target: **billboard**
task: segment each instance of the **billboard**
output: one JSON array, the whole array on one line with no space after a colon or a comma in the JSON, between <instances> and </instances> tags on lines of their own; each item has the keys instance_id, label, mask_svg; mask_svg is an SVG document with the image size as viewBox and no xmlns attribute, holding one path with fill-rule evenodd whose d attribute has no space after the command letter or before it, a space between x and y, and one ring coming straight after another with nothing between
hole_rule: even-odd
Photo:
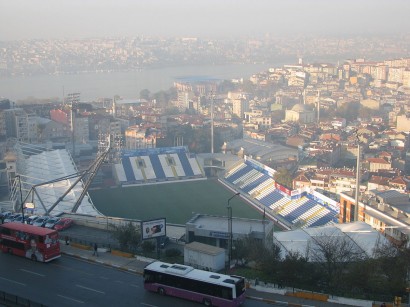
<instances>
[{"instance_id":1,"label":"billboard","mask_svg":"<svg viewBox=\"0 0 410 307\"><path fill-rule=\"evenodd\" d=\"M161 237L166 235L166 219L164 218L154 219L156 220L142 221L141 224L141 228L142 240L144 240Z\"/></svg>"}]
</instances>

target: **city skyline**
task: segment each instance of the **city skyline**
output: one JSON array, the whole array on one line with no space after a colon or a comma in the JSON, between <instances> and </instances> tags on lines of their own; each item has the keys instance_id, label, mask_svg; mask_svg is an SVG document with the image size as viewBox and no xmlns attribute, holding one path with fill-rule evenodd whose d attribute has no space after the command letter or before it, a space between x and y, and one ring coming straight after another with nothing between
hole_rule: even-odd
<instances>
[{"instance_id":1,"label":"city skyline","mask_svg":"<svg viewBox=\"0 0 410 307\"><path fill-rule=\"evenodd\" d=\"M410 8L410 2L402 0L384 1L358 1L349 0L337 2L321 0L257 1L238 0L234 1L200 0L196 1L182 0L133 1L127 0L114 1L104 0L73 1L29 0L6 1L0 0L0 41L31 39L65 39L115 36L188 36L216 38L271 35L276 36L305 34L330 35L347 35L351 34L372 35L383 35L396 34L408 31L410 21L405 14Z\"/></svg>"}]
</instances>

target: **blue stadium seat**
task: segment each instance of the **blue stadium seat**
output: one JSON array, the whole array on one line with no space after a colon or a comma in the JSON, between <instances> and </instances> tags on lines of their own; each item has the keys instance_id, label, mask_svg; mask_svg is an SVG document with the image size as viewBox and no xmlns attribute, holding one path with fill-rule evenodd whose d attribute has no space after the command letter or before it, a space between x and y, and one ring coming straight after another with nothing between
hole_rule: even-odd
<instances>
[{"instance_id":1,"label":"blue stadium seat","mask_svg":"<svg viewBox=\"0 0 410 307\"><path fill-rule=\"evenodd\" d=\"M158 155L154 154L153 155L149 155L150 160L156 176L159 179L164 179L166 178L164 170L163 171L161 163L158 156Z\"/></svg>"},{"instance_id":2,"label":"blue stadium seat","mask_svg":"<svg viewBox=\"0 0 410 307\"><path fill-rule=\"evenodd\" d=\"M310 200L308 200L308 201L295 208L296 209L288 213L284 216L285 219L291 222L299 217L311 209L315 207L316 203L314 201Z\"/></svg>"},{"instance_id":3,"label":"blue stadium seat","mask_svg":"<svg viewBox=\"0 0 410 307\"><path fill-rule=\"evenodd\" d=\"M125 173L126 177L128 182L133 182L136 180L133 169L132 170L131 162L129 157L123 157L122 159L122 163Z\"/></svg>"},{"instance_id":4,"label":"blue stadium seat","mask_svg":"<svg viewBox=\"0 0 410 307\"><path fill-rule=\"evenodd\" d=\"M187 158L186 153L182 153L178 152L178 156L180 161L181 161L182 167L184 171L186 176L194 176L194 174L191 166Z\"/></svg>"},{"instance_id":5,"label":"blue stadium seat","mask_svg":"<svg viewBox=\"0 0 410 307\"><path fill-rule=\"evenodd\" d=\"M225 178L228 181L232 183L236 180L243 176L244 175L254 169L251 166L247 165L245 167L239 170L233 174Z\"/></svg>"},{"instance_id":6,"label":"blue stadium seat","mask_svg":"<svg viewBox=\"0 0 410 307\"><path fill-rule=\"evenodd\" d=\"M276 191L273 191L261 199L260 200L261 203L268 207L274 203L275 203L283 198L284 196L280 193Z\"/></svg>"},{"instance_id":7,"label":"blue stadium seat","mask_svg":"<svg viewBox=\"0 0 410 307\"><path fill-rule=\"evenodd\" d=\"M327 224L332 221L335 216L336 215L332 212L330 212L320 218L309 226L310 227L319 226L323 226Z\"/></svg>"},{"instance_id":8,"label":"blue stadium seat","mask_svg":"<svg viewBox=\"0 0 410 307\"><path fill-rule=\"evenodd\" d=\"M244 187L243 186L242 190L247 193L253 189L254 188L261 184L265 181L270 178L270 177L264 174L263 175L263 176L258 178L258 179L250 183Z\"/></svg>"}]
</instances>

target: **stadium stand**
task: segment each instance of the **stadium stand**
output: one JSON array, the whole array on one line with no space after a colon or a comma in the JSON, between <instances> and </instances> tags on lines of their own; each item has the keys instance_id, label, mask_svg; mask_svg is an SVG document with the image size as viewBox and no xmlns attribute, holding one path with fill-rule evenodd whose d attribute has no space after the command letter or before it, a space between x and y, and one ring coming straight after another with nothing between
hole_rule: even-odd
<instances>
[{"instance_id":1,"label":"stadium stand","mask_svg":"<svg viewBox=\"0 0 410 307\"><path fill-rule=\"evenodd\" d=\"M144 161L139 160L137 157L129 157L129 159L131 163L132 170L136 181L140 181L144 179L143 173L142 172L142 168L138 167L141 162L144 166L145 165Z\"/></svg>"},{"instance_id":2,"label":"stadium stand","mask_svg":"<svg viewBox=\"0 0 410 307\"><path fill-rule=\"evenodd\" d=\"M336 220L337 212L329 209L314 199L315 197L307 195L306 192L302 195L299 191L300 196L292 197L284 192L280 191L276 188L274 179L265 172L266 167L261 166L260 162L254 163L246 159L239 163L227 171L223 179L224 182L244 194L248 195L248 199L252 202L256 202L255 205L259 207L258 203L262 204L272 215L284 220L291 225L297 225L303 228L314 226L325 225L332 223Z\"/></svg>"},{"instance_id":3,"label":"stadium stand","mask_svg":"<svg viewBox=\"0 0 410 307\"><path fill-rule=\"evenodd\" d=\"M130 158L128 157L124 157L122 161L124 171L126 176L126 180L129 181L134 181L136 180L131 164Z\"/></svg>"},{"instance_id":4,"label":"stadium stand","mask_svg":"<svg viewBox=\"0 0 410 307\"><path fill-rule=\"evenodd\" d=\"M188 176L194 176L194 171L191 164L190 163L188 159L186 154L178 153L178 157L185 174Z\"/></svg>"},{"instance_id":5,"label":"stadium stand","mask_svg":"<svg viewBox=\"0 0 410 307\"><path fill-rule=\"evenodd\" d=\"M115 165L114 169L118 183L123 186L130 185L151 183L176 180L181 180L204 179L205 177L203 170L199 164L195 154L189 153L185 147L168 147L166 148L160 148L140 149L132 151L124 151L122 155L122 159L121 163Z\"/></svg>"},{"instance_id":6,"label":"stadium stand","mask_svg":"<svg viewBox=\"0 0 410 307\"><path fill-rule=\"evenodd\" d=\"M173 177L171 176L167 176L166 173L167 169L163 169L163 165L164 166L161 162L159 156L155 154L151 155L149 155L149 158L151 162L152 167L154 171L156 178L160 179L164 179L167 177Z\"/></svg>"}]
</instances>

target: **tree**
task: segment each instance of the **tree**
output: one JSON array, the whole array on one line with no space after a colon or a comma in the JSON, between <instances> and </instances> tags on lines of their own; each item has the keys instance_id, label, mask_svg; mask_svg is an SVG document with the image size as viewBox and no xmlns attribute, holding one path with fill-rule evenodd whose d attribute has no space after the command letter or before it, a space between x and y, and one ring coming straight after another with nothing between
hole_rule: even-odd
<instances>
[{"instance_id":1,"label":"tree","mask_svg":"<svg viewBox=\"0 0 410 307\"><path fill-rule=\"evenodd\" d=\"M309 258L321 268L328 290L334 293L336 289L341 287L341 280L346 268L348 264L361 261L367 258L364 251L351 239L349 237L338 235L337 230L332 233L325 233L315 236L309 250Z\"/></svg>"},{"instance_id":2,"label":"tree","mask_svg":"<svg viewBox=\"0 0 410 307\"><path fill-rule=\"evenodd\" d=\"M166 91L159 91L153 95L153 97L156 101L157 105L161 105L159 106L166 108L168 105L169 100L169 96L168 96Z\"/></svg>"},{"instance_id":3,"label":"tree","mask_svg":"<svg viewBox=\"0 0 410 307\"><path fill-rule=\"evenodd\" d=\"M141 239L141 235L139 227L135 226L130 222L128 224L124 225L116 226L113 235L119 242L122 249L135 249L139 244Z\"/></svg>"},{"instance_id":4,"label":"tree","mask_svg":"<svg viewBox=\"0 0 410 307\"><path fill-rule=\"evenodd\" d=\"M218 93L226 93L230 91L234 91L236 89L235 84L232 83L232 81L227 80L223 80L218 86Z\"/></svg>"},{"instance_id":5,"label":"tree","mask_svg":"<svg viewBox=\"0 0 410 307\"><path fill-rule=\"evenodd\" d=\"M335 115L339 117L345 118L348 121L353 121L357 119L359 113L360 105L359 103L355 102L350 102L344 104L339 107L338 108Z\"/></svg>"},{"instance_id":6,"label":"tree","mask_svg":"<svg viewBox=\"0 0 410 307\"><path fill-rule=\"evenodd\" d=\"M301 287L304 283L309 275L306 272L308 263L307 258L303 256L298 253L290 252L281 263L278 270L277 276L278 284L283 285L290 286L294 288L297 287Z\"/></svg>"},{"instance_id":7,"label":"tree","mask_svg":"<svg viewBox=\"0 0 410 307\"><path fill-rule=\"evenodd\" d=\"M275 181L276 181L282 185L283 185L290 188L293 186L293 179L292 175L288 170L284 168L280 168L274 175L274 177Z\"/></svg>"},{"instance_id":8,"label":"tree","mask_svg":"<svg viewBox=\"0 0 410 307\"><path fill-rule=\"evenodd\" d=\"M256 86L249 80L244 80L243 84L242 85L242 89L246 92L250 93L254 93L256 88Z\"/></svg>"},{"instance_id":9,"label":"tree","mask_svg":"<svg viewBox=\"0 0 410 307\"><path fill-rule=\"evenodd\" d=\"M140 99L150 100L150 94L151 94L149 90L148 89L144 89L140 91Z\"/></svg>"},{"instance_id":10,"label":"tree","mask_svg":"<svg viewBox=\"0 0 410 307\"><path fill-rule=\"evenodd\" d=\"M156 244L153 240L144 240L142 244L142 248L145 253L147 253L151 252L155 250Z\"/></svg>"}]
</instances>

